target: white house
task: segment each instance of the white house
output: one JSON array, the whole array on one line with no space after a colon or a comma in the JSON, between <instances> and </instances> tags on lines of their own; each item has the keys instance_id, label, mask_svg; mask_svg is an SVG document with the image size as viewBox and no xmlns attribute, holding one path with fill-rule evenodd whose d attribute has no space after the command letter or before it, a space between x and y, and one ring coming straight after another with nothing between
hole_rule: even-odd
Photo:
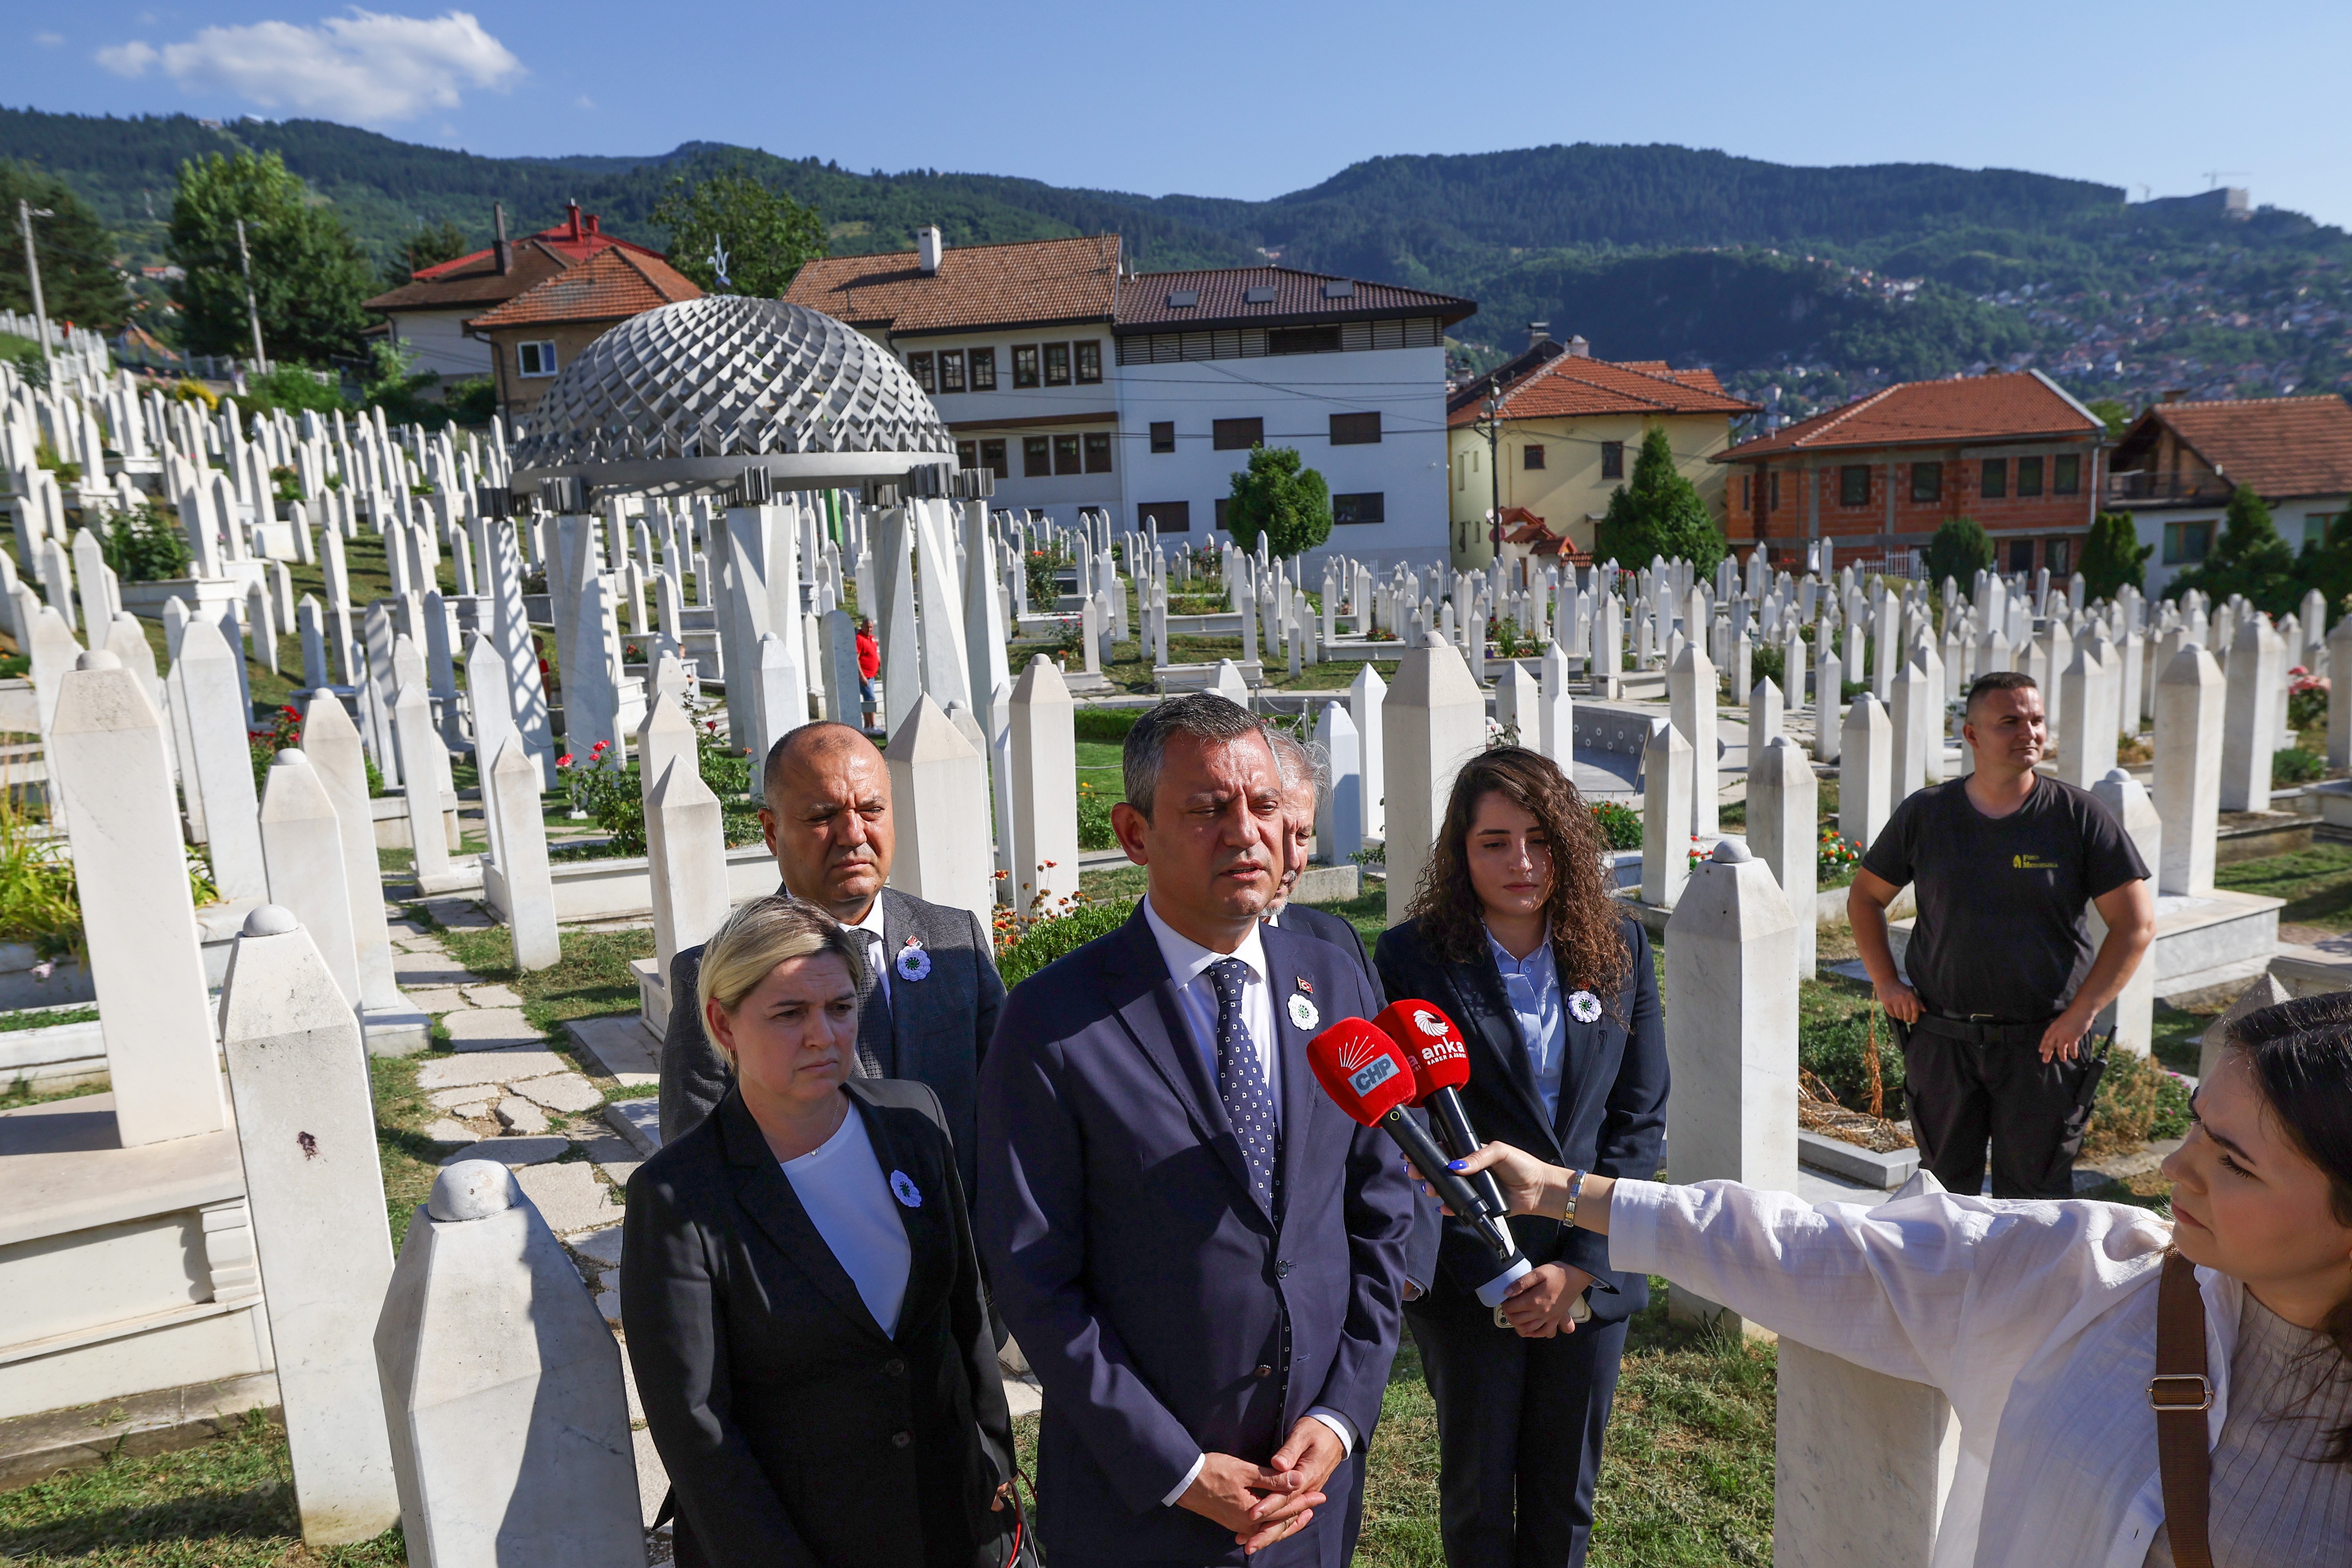
<instances>
[{"instance_id":1,"label":"white house","mask_svg":"<svg viewBox=\"0 0 2352 1568\"><path fill-rule=\"evenodd\" d=\"M2152 548L2146 564L2146 592L2159 595L2173 577L2204 561L2220 536L2228 503L2238 485L2249 485L2265 500L2280 535L2298 552L2306 541L2316 541L2352 500L2352 405L2332 395L2194 402L2174 398L2146 408L2117 443L2108 461L2108 507L2131 514L2140 543Z\"/></svg>"},{"instance_id":2,"label":"white house","mask_svg":"<svg viewBox=\"0 0 2352 1568\"><path fill-rule=\"evenodd\" d=\"M1153 274L1123 273L1117 236L948 249L929 228L917 252L814 260L796 278L785 298L834 314L892 347L928 391L957 439L961 464L994 471L997 506L1038 510L1067 522L1083 508L1102 508L1129 527L1152 520L1171 542L1214 540L1230 481L1255 446L1294 447L1325 479L1334 497L1333 546L1358 556L1441 559L1447 544L1444 330L1475 311L1474 302L1416 289L1269 267Z\"/></svg>"}]
</instances>

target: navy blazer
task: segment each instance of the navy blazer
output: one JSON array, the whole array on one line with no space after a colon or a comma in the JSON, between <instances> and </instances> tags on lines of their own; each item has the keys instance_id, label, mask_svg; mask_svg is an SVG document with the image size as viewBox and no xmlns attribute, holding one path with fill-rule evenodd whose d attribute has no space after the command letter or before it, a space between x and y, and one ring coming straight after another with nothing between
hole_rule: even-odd
<instances>
[{"instance_id":1,"label":"navy blazer","mask_svg":"<svg viewBox=\"0 0 2352 1568\"><path fill-rule=\"evenodd\" d=\"M1276 917L1277 928L1325 941L1350 955L1370 984L1375 1012L1386 1006L1380 977L1365 950L1361 936L1352 922L1326 910L1310 906L1293 904L1286 906Z\"/></svg>"},{"instance_id":2,"label":"navy blazer","mask_svg":"<svg viewBox=\"0 0 2352 1568\"><path fill-rule=\"evenodd\" d=\"M1474 1129L1482 1140L1505 1142L1552 1163L1615 1178L1655 1180L1663 1147L1669 1073L1652 949L1641 922L1629 915L1621 920L1630 962L1628 972L1595 1022L1580 1022L1566 1008L1574 984L1562 976L1565 1051L1557 1117L1546 1117L1517 1022L1490 955L1484 948L1470 961L1445 960L1431 953L1414 920L1387 930L1376 944L1376 960L1391 998L1431 1001L1455 1020L1466 1040L1472 1075L1462 1095ZM1510 1225L1531 1263L1562 1262L1616 1286L1616 1294L1596 1289L1589 1299L1597 1321L1624 1318L1647 1303L1646 1275L1609 1269L1607 1237L1588 1230L1569 1230L1557 1221L1521 1215ZM1496 1272L1491 1257L1465 1225L1446 1219L1427 1308L1486 1312L1472 1293Z\"/></svg>"},{"instance_id":3,"label":"navy blazer","mask_svg":"<svg viewBox=\"0 0 2352 1568\"><path fill-rule=\"evenodd\" d=\"M1375 1011L1370 985L1349 956L1328 943L1275 927L1261 931L1280 1038L1283 1210L1279 1223L1255 1197L1210 1066L1183 1025L1175 986L1139 906L1125 925L1056 962L1013 989L980 1079L978 1237L998 1305L1046 1392L1039 1445L1040 1542L1056 1557L1217 1564L1244 1561L1230 1531L1162 1500L1205 1450L1265 1462L1312 1406L1330 1407L1355 1425L1360 1456L1375 1427L1400 1329L1400 1282L1414 1198L1390 1141L1348 1118L1320 1090L1305 1057L1308 1039L1337 1019ZM1344 1506L1338 1494L1307 1528L1255 1558L1261 1564L1339 1562ZM1292 995L1310 996L1317 1017L1302 1028L1290 1008ZM1332 1485L1357 1484L1345 1465Z\"/></svg>"}]
</instances>

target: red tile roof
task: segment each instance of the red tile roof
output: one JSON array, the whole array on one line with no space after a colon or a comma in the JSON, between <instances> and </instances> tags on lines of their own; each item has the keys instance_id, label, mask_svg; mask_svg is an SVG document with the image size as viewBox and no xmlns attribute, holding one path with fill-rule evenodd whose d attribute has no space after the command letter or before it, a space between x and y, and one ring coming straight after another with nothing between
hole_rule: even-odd
<instances>
[{"instance_id":1,"label":"red tile roof","mask_svg":"<svg viewBox=\"0 0 2352 1568\"><path fill-rule=\"evenodd\" d=\"M414 272L410 282L364 302L367 309L388 312L407 310L451 309L494 304L519 296L546 279L604 250L619 247L658 258L660 252L604 232L596 214L583 215L574 203L566 222L513 242L509 272L498 272L494 247L478 250Z\"/></svg>"},{"instance_id":2,"label":"red tile roof","mask_svg":"<svg viewBox=\"0 0 2352 1568\"><path fill-rule=\"evenodd\" d=\"M1112 315L1119 248L1118 235L946 248L936 274L920 270L917 252L838 257L810 260L797 274L783 298L860 327L881 327L898 334L1057 322L1105 321Z\"/></svg>"},{"instance_id":3,"label":"red tile roof","mask_svg":"<svg viewBox=\"0 0 2352 1568\"><path fill-rule=\"evenodd\" d=\"M2028 372L1899 384L1789 426L1771 436L1733 447L1712 460L1718 462L1744 461L1797 452L1927 445L1940 446L2042 437L2082 437L2104 433L2104 423L2041 373Z\"/></svg>"},{"instance_id":4,"label":"red tile roof","mask_svg":"<svg viewBox=\"0 0 2352 1568\"><path fill-rule=\"evenodd\" d=\"M2265 497L2314 496L2352 493L2352 405L2336 395L2301 397L2158 404L2147 409L2120 443L2112 466L2121 468L2153 446L2157 426L2166 426L2229 481L2249 485Z\"/></svg>"},{"instance_id":5,"label":"red tile roof","mask_svg":"<svg viewBox=\"0 0 2352 1568\"><path fill-rule=\"evenodd\" d=\"M1410 315L1438 316L1449 324L1475 313L1475 301L1418 289L1270 266L1133 275L1119 281L1115 316L1120 328L1181 328L1242 322L1331 321ZM1196 303L1179 306L1169 301L1189 293L1197 296ZM1331 285L1344 287L1349 292L1333 295ZM1254 300L1247 297L1255 290L1268 297Z\"/></svg>"},{"instance_id":6,"label":"red tile roof","mask_svg":"<svg viewBox=\"0 0 2352 1568\"><path fill-rule=\"evenodd\" d=\"M521 295L465 323L469 332L499 328L566 322L623 321L666 304L700 298L703 290L656 256L631 248L611 247L544 281Z\"/></svg>"},{"instance_id":7,"label":"red tile roof","mask_svg":"<svg viewBox=\"0 0 2352 1568\"><path fill-rule=\"evenodd\" d=\"M1673 373L1658 361L1645 366L1615 363L1563 353L1507 385L1502 395L1501 417L1507 420L1615 415L1712 414L1730 417L1755 412L1757 405L1725 395L1711 373ZM1448 416L1449 426L1466 426L1483 417L1483 397L1457 396ZM1706 384L1693 384L1702 374Z\"/></svg>"}]
</instances>

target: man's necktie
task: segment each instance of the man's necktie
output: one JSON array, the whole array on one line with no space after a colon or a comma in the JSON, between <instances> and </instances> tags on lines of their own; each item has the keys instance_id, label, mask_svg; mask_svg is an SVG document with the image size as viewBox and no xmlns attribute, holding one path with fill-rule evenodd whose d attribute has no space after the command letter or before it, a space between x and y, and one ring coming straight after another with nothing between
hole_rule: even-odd
<instances>
[{"instance_id":1,"label":"man's necktie","mask_svg":"<svg viewBox=\"0 0 2352 1568\"><path fill-rule=\"evenodd\" d=\"M880 979L883 941L878 934L861 927L852 927L851 931L865 942L866 973L858 993L859 1013L856 1048L857 1076L877 1079L890 1076L891 1058L895 1056L891 1018Z\"/></svg>"},{"instance_id":2,"label":"man's necktie","mask_svg":"<svg viewBox=\"0 0 2352 1568\"><path fill-rule=\"evenodd\" d=\"M1218 1000L1216 1049L1219 1092L1240 1145L1254 1194L1270 1213L1276 1211L1279 1135L1276 1110L1263 1065L1243 1023L1243 985L1249 970L1241 961L1224 957L1208 968Z\"/></svg>"}]
</instances>

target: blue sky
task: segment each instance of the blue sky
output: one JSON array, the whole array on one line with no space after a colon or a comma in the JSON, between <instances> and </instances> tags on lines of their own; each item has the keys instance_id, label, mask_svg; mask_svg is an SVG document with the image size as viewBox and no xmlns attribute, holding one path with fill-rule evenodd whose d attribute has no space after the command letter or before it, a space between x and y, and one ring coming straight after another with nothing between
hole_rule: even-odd
<instances>
[{"instance_id":1,"label":"blue sky","mask_svg":"<svg viewBox=\"0 0 2352 1568\"><path fill-rule=\"evenodd\" d=\"M2352 5L2311 3L2099 5L1982 0L1963 8L1883 4L1476 5L1065 5L1020 0L725 5L704 0L569 0L562 6L489 1L462 10L383 0L380 11L266 0L182 6L93 0L69 6L16 1L0 13L0 103L59 111L327 118L487 155L652 153L698 138L831 158L852 169L924 167L1025 175L1057 184L1259 198L1311 184L1366 155L1486 151L1559 142L1675 142L1801 165L1908 161L2024 168L2176 195L2205 188L2213 171L2267 202L2352 225L2352 170L2342 104Z\"/></svg>"}]
</instances>

